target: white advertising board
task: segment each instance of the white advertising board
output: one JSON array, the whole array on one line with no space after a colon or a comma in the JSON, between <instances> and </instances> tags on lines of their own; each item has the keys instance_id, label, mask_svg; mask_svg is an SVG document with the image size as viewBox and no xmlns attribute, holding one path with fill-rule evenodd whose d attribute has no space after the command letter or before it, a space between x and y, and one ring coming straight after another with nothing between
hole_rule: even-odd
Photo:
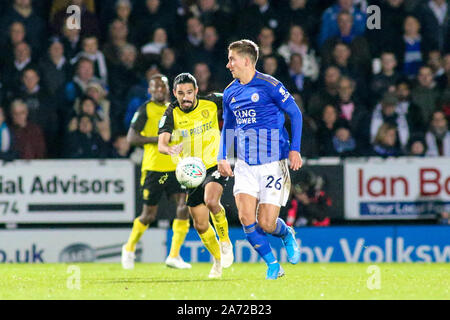
<instances>
[{"instance_id":1,"label":"white advertising board","mask_svg":"<svg viewBox=\"0 0 450 320\"><path fill-rule=\"evenodd\" d=\"M350 219L396 219L431 218L443 211L450 211L450 158L401 158L388 160L374 159L368 162L355 162L347 161L344 166L345 204L345 218Z\"/></svg>"},{"instance_id":2,"label":"white advertising board","mask_svg":"<svg viewBox=\"0 0 450 320\"><path fill-rule=\"evenodd\" d=\"M0 166L0 223L66 223L89 222L131 222L135 215L135 177L134 164L127 160L80 160L76 161L68 160L55 161L45 160L35 161L16 161Z\"/></svg>"}]
</instances>

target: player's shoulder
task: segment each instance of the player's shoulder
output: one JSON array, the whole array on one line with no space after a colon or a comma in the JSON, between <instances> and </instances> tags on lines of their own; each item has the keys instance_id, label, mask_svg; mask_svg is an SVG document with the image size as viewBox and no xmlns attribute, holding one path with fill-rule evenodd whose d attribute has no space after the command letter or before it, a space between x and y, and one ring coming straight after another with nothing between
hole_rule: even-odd
<instances>
[{"instance_id":1,"label":"player's shoulder","mask_svg":"<svg viewBox=\"0 0 450 320\"><path fill-rule=\"evenodd\" d=\"M272 87L276 87L281 82L272 76L263 73L257 72L255 76L255 81L257 84Z\"/></svg>"},{"instance_id":2,"label":"player's shoulder","mask_svg":"<svg viewBox=\"0 0 450 320\"><path fill-rule=\"evenodd\" d=\"M236 80L238 79L235 79L225 87L223 94L225 96L231 91L233 90L238 81Z\"/></svg>"},{"instance_id":3,"label":"player's shoulder","mask_svg":"<svg viewBox=\"0 0 450 320\"><path fill-rule=\"evenodd\" d=\"M145 101L138 107L137 111L138 109L138 112L143 112L147 110L147 106L151 103L151 100L149 99Z\"/></svg>"},{"instance_id":4,"label":"player's shoulder","mask_svg":"<svg viewBox=\"0 0 450 320\"><path fill-rule=\"evenodd\" d=\"M203 95L199 95L198 98L201 102L203 100L215 103L218 107L219 106L222 104L223 94L221 93L209 93L211 94Z\"/></svg>"}]
</instances>

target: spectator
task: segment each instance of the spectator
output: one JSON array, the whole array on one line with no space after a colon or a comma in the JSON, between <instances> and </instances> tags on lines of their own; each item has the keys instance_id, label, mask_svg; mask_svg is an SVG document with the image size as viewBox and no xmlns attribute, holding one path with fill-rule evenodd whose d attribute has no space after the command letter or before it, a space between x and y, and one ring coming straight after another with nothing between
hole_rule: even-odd
<instances>
[{"instance_id":1,"label":"spectator","mask_svg":"<svg viewBox=\"0 0 450 320\"><path fill-rule=\"evenodd\" d=\"M283 83L288 90L295 87L291 80L290 77L286 77L284 72L282 72L279 63L280 60L274 55L268 55L270 56L265 56L262 60L262 70L263 72L276 78Z\"/></svg>"},{"instance_id":2,"label":"spectator","mask_svg":"<svg viewBox=\"0 0 450 320\"><path fill-rule=\"evenodd\" d=\"M64 47L58 38L53 38L50 45L48 49L48 54L43 57L42 58L39 64L40 74L41 72L41 81L43 85L48 91L49 94L53 96L59 95L60 89L62 89L70 78L71 72L71 67L64 55Z\"/></svg>"},{"instance_id":3,"label":"spectator","mask_svg":"<svg viewBox=\"0 0 450 320\"><path fill-rule=\"evenodd\" d=\"M418 6L417 10L417 14L423 27L421 33L425 42L430 50L437 50L443 52L450 52L450 44L448 40L450 37L450 25L448 21L448 17L450 14L450 8L447 0L429 0L427 1L423 1L422 5Z\"/></svg>"},{"instance_id":4,"label":"spectator","mask_svg":"<svg viewBox=\"0 0 450 320\"><path fill-rule=\"evenodd\" d=\"M14 55L14 49L18 43L26 42L26 32L24 24L17 21L10 24L8 36L4 43L2 43L3 50L0 54L1 59L0 66L1 68L8 61L10 61Z\"/></svg>"},{"instance_id":5,"label":"spectator","mask_svg":"<svg viewBox=\"0 0 450 320\"><path fill-rule=\"evenodd\" d=\"M112 66L109 74L110 76L109 82L110 84L110 90L114 97L122 101L125 99L126 95L131 87L139 82L138 73L139 67L137 61L137 51L135 47L131 44L127 44L120 49L119 56L119 64L115 66Z\"/></svg>"},{"instance_id":6,"label":"spectator","mask_svg":"<svg viewBox=\"0 0 450 320\"><path fill-rule=\"evenodd\" d=\"M20 87L21 79L21 75L24 70L29 67L33 66L33 63L31 55L31 51L30 46L26 43L21 41L14 49L14 58L12 62L7 63L4 69L4 78L9 80L5 84L5 88L6 92L8 98L12 92L16 90Z\"/></svg>"},{"instance_id":7,"label":"spectator","mask_svg":"<svg viewBox=\"0 0 450 320\"><path fill-rule=\"evenodd\" d=\"M391 92L395 91L395 87L396 83L400 80L400 74L395 70L397 66L397 60L394 53L386 51L381 54L381 72L373 76L370 87L372 95L371 104L374 105L381 99L386 92Z\"/></svg>"},{"instance_id":8,"label":"spectator","mask_svg":"<svg viewBox=\"0 0 450 320\"><path fill-rule=\"evenodd\" d=\"M12 127L11 127L15 141L14 149L18 154L19 158L28 160L35 159L42 159L46 157L46 145L44 136L41 128L37 125L29 121L28 120L28 107L22 100L14 100L11 104L10 108L12 121Z\"/></svg>"},{"instance_id":9,"label":"spectator","mask_svg":"<svg viewBox=\"0 0 450 320\"><path fill-rule=\"evenodd\" d=\"M319 156L330 156L330 150L333 150L333 137L337 128L345 124L345 120L339 119L337 109L332 105L326 105L323 110L321 119L318 123L318 129L317 133L319 146Z\"/></svg>"},{"instance_id":10,"label":"spectator","mask_svg":"<svg viewBox=\"0 0 450 320\"><path fill-rule=\"evenodd\" d=\"M318 39L318 43L320 48L328 39L339 35L338 19L339 13L343 11L350 13L353 21L350 32L347 34L341 34L345 37L350 37L360 36L364 34L366 26L366 15L358 9L354 7L353 0L338 0L336 4L328 8L323 14L321 18L321 22L320 33Z\"/></svg>"},{"instance_id":11,"label":"spectator","mask_svg":"<svg viewBox=\"0 0 450 320\"><path fill-rule=\"evenodd\" d=\"M441 93L435 82L433 78L433 73L431 68L427 66L424 66L419 69L418 78L417 76L418 83L411 94L412 102L416 104L420 109L423 116L426 122L430 121L432 112L437 108L437 103L439 99Z\"/></svg>"},{"instance_id":12,"label":"spectator","mask_svg":"<svg viewBox=\"0 0 450 320\"><path fill-rule=\"evenodd\" d=\"M226 40L233 34L234 24L230 23L232 19L231 15L221 8L221 7L216 0L198 0L200 12L200 19L205 26L211 26L215 29L222 39Z\"/></svg>"},{"instance_id":13,"label":"spectator","mask_svg":"<svg viewBox=\"0 0 450 320\"><path fill-rule=\"evenodd\" d=\"M95 159L107 157L108 151L107 145L99 135L94 130L95 124L94 126L95 120L91 117L87 115L82 115L77 118L77 130L68 133L65 144L66 148L64 154L66 158L79 159Z\"/></svg>"},{"instance_id":14,"label":"spectator","mask_svg":"<svg viewBox=\"0 0 450 320\"><path fill-rule=\"evenodd\" d=\"M118 134L113 140L112 148L110 157L112 158L121 159L126 159L130 157L130 151L131 147L129 142L128 142L126 133L121 133L123 134Z\"/></svg>"},{"instance_id":15,"label":"spectator","mask_svg":"<svg viewBox=\"0 0 450 320\"><path fill-rule=\"evenodd\" d=\"M108 82L108 71L105 57L103 53L99 49L98 38L94 36L88 36L83 39L82 44L82 51L75 56L70 62L74 66L80 59L82 57L89 59L93 62L94 66L94 75L99 78L104 86L106 86Z\"/></svg>"},{"instance_id":16,"label":"spectator","mask_svg":"<svg viewBox=\"0 0 450 320\"><path fill-rule=\"evenodd\" d=\"M205 63L197 63L194 67L194 76L197 80L198 92L199 95L204 96L214 92L218 92L218 87L216 83L212 79L210 70L207 64Z\"/></svg>"},{"instance_id":17,"label":"spectator","mask_svg":"<svg viewBox=\"0 0 450 320\"><path fill-rule=\"evenodd\" d=\"M2 33L9 29L9 28L13 22L18 22L22 23L25 27L27 37L27 41L33 49L39 52L41 45L47 37L46 22L34 12L32 4L32 0L14 0L12 7L6 11L2 17L2 23L1 27ZM2 37L4 39L5 36L4 33Z\"/></svg>"},{"instance_id":18,"label":"spectator","mask_svg":"<svg viewBox=\"0 0 450 320\"><path fill-rule=\"evenodd\" d=\"M291 25L289 32L289 38L287 42L280 46L277 52L284 58L286 63L290 62L291 55L295 53L301 55L303 63L303 74L308 77L313 81L317 80L319 73L319 68L318 63L315 56L315 52L309 44L309 41L302 27L298 25Z\"/></svg>"},{"instance_id":19,"label":"spectator","mask_svg":"<svg viewBox=\"0 0 450 320\"><path fill-rule=\"evenodd\" d=\"M422 114L422 113L419 107L411 101L411 91L409 82L406 80L402 80L397 83L396 88L396 94L399 101L396 108L396 112L401 115L405 115L410 126L410 132L423 133L425 130L424 120Z\"/></svg>"},{"instance_id":20,"label":"spectator","mask_svg":"<svg viewBox=\"0 0 450 320\"><path fill-rule=\"evenodd\" d=\"M321 117L323 107L328 104L335 105L337 104L339 99L338 94L338 86L339 80L341 76L340 70L335 66L328 66L325 70L323 83L315 93L311 97L308 102L307 108L307 112L313 117L317 119Z\"/></svg>"},{"instance_id":21,"label":"spectator","mask_svg":"<svg viewBox=\"0 0 450 320\"><path fill-rule=\"evenodd\" d=\"M160 59L160 71L167 76L170 84L172 83L175 77L179 74L183 72L182 66L178 63L177 64L176 54L175 50L172 48L166 48L162 50L162 51ZM145 84L145 87L147 87L147 84Z\"/></svg>"},{"instance_id":22,"label":"spectator","mask_svg":"<svg viewBox=\"0 0 450 320\"><path fill-rule=\"evenodd\" d=\"M431 50L433 51L428 52L428 57L426 65L430 67L432 69L433 75L434 80L438 80L445 72L443 65L443 60L440 51L436 50Z\"/></svg>"},{"instance_id":23,"label":"spectator","mask_svg":"<svg viewBox=\"0 0 450 320\"><path fill-rule=\"evenodd\" d=\"M450 90L450 52L443 57L443 65L444 73L437 79L438 85L441 90Z\"/></svg>"},{"instance_id":24,"label":"spectator","mask_svg":"<svg viewBox=\"0 0 450 320\"><path fill-rule=\"evenodd\" d=\"M94 65L91 59L84 58L80 58L76 66L76 71L74 76L71 82L67 83L65 90L65 98L66 102L70 104L70 108L67 110L71 110L75 100L83 95L89 82L94 81L100 82L100 80L94 76Z\"/></svg>"},{"instance_id":25,"label":"spectator","mask_svg":"<svg viewBox=\"0 0 450 320\"><path fill-rule=\"evenodd\" d=\"M63 6L61 10L56 13L53 19L51 19L51 27L53 34L59 34L63 27L69 15L67 12L67 7L70 5L75 5L81 8L80 25L80 33L81 37L92 36L98 39L101 37L99 22L96 15L87 8L84 0L69 0L67 5Z\"/></svg>"},{"instance_id":26,"label":"spectator","mask_svg":"<svg viewBox=\"0 0 450 320\"><path fill-rule=\"evenodd\" d=\"M72 28L70 30L65 22L62 28L62 29L61 41L64 47L64 53L67 60L70 61L76 57L78 53L82 50L81 45L80 29Z\"/></svg>"},{"instance_id":27,"label":"spectator","mask_svg":"<svg viewBox=\"0 0 450 320\"><path fill-rule=\"evenodd\" d=\"M426 147L426 143L422 135L416 134L411 137L408 143L406 150L407 150L407 154L406 155L410 156L419 157L423 157L425 156L427 151Z\"/></svg>"},{"instance_id":28,"label":"spectator","mask_svg":"<svg viewBox=\"0 0 450 320\"><path fill-rule=\"evenodd\" d=\"M290 56L289 70L288 69L291 80L293 87L287 89L293 92L298 92L301 94L303 101L308 101L313 88L313 83L303 72L303 60L302 55L295 53Z\"/></svg>"},{"instance_id":29,"label":"spectator","mask_svg":"<svg viewBox=\"0 0 450 320\"><path fill-rule=\"evenodd\" d=\"M358 155L356 151L356 142L347 124L341 124L343 125L338 125L332 138L332 145L333 149L328 152L325 156L330 156L349 157L353 157Z\"/></svg>"},{"instance_id":30,"label":"spectator","mask_svg":"<svg viewBox=\"0 0 450 320\"><path fill-rule=\"evenodd\" d=\"M432 116L429 129L427 132L425 137L427 146L427 150L426 155L432 157L439 156L450 157L450 133L447 119L445 118L445 114L441 111L436 111L432 113Z\"/></svg>"},{"instance_id":31,"label":"spectator","mask_svg":"<svg viewBox=\"0 0 450 320\"><path fill-rule=\"evenodd\" d=\"M105 56L106 60L108 64L114 66L120 64L120 50L126 45L128 45L128 28L125 22L124 22L116 18L109 26L109 33L108 31L109 37L108 41L103 47L103 52Z\"/></svg>"},{"instance_id":32,"label":"spectator","mask_svg":"<svg viewBox=\"0 0 450 320\"><path fill-rule=\"evenodd\" d=\"M332 204L331 198L325 193L324 186L324 182L323 178L306 169L302 171L301 180L293 185L293 190L291 199L289 203L286 221L288 225L297 227L304 226L329 226L331 221L330 216Z\"/></svg>"},{"instance_id":33,"label":"spectator","mask_svg":"<svg viewBox=\"0 0 450 320\"><path fill-rule=\"evenodd\" d=\"M397 140L397 130L394 124L388 123L383 123L379 128L373 143L373 147L372 151L371 156L379 156L384 158L391 157L397 157L402 155L401 150L396 146L398 145Z\"/></svg>"},{"instance_id":34,"label":"spectator","mask_svg":"<svg viewBox=\"0 0 450 320\"><path fill-rule=\"evenodd\" d=\"M347 122L352 135L358 134L357 129L359 122L366 116L367 112L366 108L358 99L354 94L356 85L354 81L351 78L343 76L340 79L338 83L338 90L339 100L337 104L337 108L339 117Z\"/></svg>"},{"instance_id":35,"label":"spectator","mask_svg":"<svg viewBox=\"0 0 450 320\"><path fill-rule=\"evenodd\" d=\"M13 151L13 140L12 133L7 124L5 115L4 110L2 106L0 106L0 160L6 161L10 161L14 159L15 155Z\"/></svg>"},{"instance_id":36,"label":"spectator","mask_svg":"<svg viewBox=\"0 0 450 320\"><path fill-rule=\"evenodd\" d=\"M152 63L159 61L161 53L164 48L168 47L168 37L166 32L164 28L156 28L152 36L152 41L146 44L141 48L141 52L146 62L146 67Z\"/></svg>"},{"instance_id":37,"label":"spectator","mask_svg":"<svg viewBox=\"0 0 450 320\"><path fill-rule=\"evenodd\" d=\"M418 19L413 16L407 16L404 22L404 28L403 41L398 43L395 49L394 48L396 54L400 61L399 65L401 69L402 73L410 79L414 78L417 74L420 68L423 63L423 58L425 55L425 47L423 43L419 32L421 27Z\"/></svg>"},{"instance_id":38,"label":"spectator","mask_svg":"<svg viewBox=\"0 0 450 320\"><path fill-rule=\"evenodd\" d=\"M314 1L309 0L290 0L289 5L285 14L286 24L291 26L300 23L303 30L305 30L305 33L310 36L316 33L317 25L315 17L316 13L314 10Z\"/></svg>"}]
</instances>

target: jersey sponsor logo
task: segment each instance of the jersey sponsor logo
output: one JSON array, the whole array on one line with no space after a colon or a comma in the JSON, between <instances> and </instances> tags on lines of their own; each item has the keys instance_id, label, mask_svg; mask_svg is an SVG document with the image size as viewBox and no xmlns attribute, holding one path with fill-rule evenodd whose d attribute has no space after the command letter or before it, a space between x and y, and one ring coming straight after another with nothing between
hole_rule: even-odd
<instances>
[{"instance_id":1,"label":"jersey sponsor logo","mask_svg":"<svg viewBox=\"0 0 450 320\"><path fill-rule=\"evenodd\" d=\"M164 126L167 116L164 116L160 119L159 124L159 128L162 128Z\"/></svg>"},{"instance_id":2,"label":"jersey sponsor logo","mask_svg":"<svg viewBox=\"0 0 450 320\"><path fill-rule=\"evenodd\" d=\"M236 118L236 123L239 124L247 124L256 123L256 111L253 109L249 109L245 110L234 110L233 112Z\"/></svg>"},{"instance_id":3,"label":"jersey sponsor logo","mask_svg":"<svg viewBox=\"0 0 450 320\"><path fill-rule=\"evenodd\" d=\"M251 97L251 100L254 102L258 102L259 100L259 95L258 93L254 93Z\"/></svg>"},{"instance_id":4,"label":"jersey sponsor logo","mask_svg":"<svg viewBox=\"0 0 450 320\"><path fill-rule=\"evenodd\" d=\"M285 90L283 89L285 88L280 87L279 92L283 97L282 103L283 101L283 103L289 98L290 94L290 93Z\"/></svg>"}]
</instances>

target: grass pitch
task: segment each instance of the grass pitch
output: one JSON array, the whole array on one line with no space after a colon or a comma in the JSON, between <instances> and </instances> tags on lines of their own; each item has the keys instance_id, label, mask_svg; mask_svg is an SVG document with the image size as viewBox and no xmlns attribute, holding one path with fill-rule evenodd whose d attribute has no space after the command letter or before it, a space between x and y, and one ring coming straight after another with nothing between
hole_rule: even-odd
<instances>
[{"instance_id":1,"label":"grass pitch","mask_svg":"<svg viewBox=\"0 0 450 320\"><path fill-rule=\"evenodd\" d=\"M120 264L87 264L76 264L80 273L66 264L0 264L0 300L11 299L101 299L126 299L191 300L195 299L226 300L245 300L341 299L450 299L450 264L375 264L379 269L379 288L368 289L368 280L375 273L368 273L369 264L301 264L297 265L283 264L286 275L278 280L272 281L265 280L265 265L261 263L253 264L235 264L224 270L222 280L210 280L207 276L211 267L210 263L196 263L191 270L177 270L168 268L163 264L149 264L137 263L135 270L122 270ZM369 283L377 285L372 277Z\"/></svg>"}]
</instances>

